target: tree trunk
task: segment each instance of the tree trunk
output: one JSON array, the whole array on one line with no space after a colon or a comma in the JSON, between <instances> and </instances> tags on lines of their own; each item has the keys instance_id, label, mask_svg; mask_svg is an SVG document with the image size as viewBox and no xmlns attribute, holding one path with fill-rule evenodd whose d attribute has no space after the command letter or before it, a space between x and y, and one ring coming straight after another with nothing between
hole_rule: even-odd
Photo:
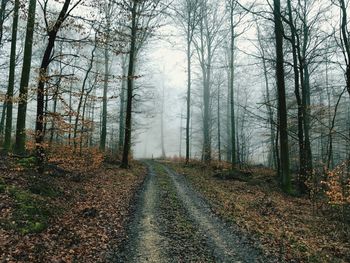
<instances>
[{"instance_id":1,"label":"tree trunk","mask_svg":"<svg viewBox=\"0 0 350 263\"><path fill-rule=\"evenodd\" d=\"M300 69L302 89L303 121L304 128L305 148L305 170L304 187L301 192L305 193L307 190L305 183L309 176L311 176L313 168L312 155L311 143L310 138L310 111L311 113L310 105L311 107L310 98L310 87L309 72L307 58L307 48L309 37L309 31L307 23L307 18L306 11L304 11L303 22L303 41L301 54L300 59Z\"/></svg>"},{"instance_id":2,"label":"tree trunk","mask_svg":"<svg viewBox=\"0 0 350 263\"><path fill-rule=\"evenodd\" d=\"M133 95L134 69L135 61L137 29L137 22L136 24L137 16L137 11L138 1L133 1L133 4L131 12L131 20L132 18L131 31L130 47L129 58L128 75L127 86L127 105L126 112L125 131L125 135L123 155L121 166L123 168L129 168L129 155L131 147L131 140L132 118L132 109Z\"/></svg>"},{"instance_id":3,"label":"tree trunk","mask_svg":"<svg viewBox=\"0 0 350 263\"><path fill-rule=\"evenodd\" d=\"M235 119L234 98L234 49L235 41L234 20L233 13L233 11L234 13L232 1L230 4L230 62L229 60L230 66L229 65L230 71L230 107L231 115L230 113L231 133L231 150L232 152L231 157L232 167L233 165L234 167L237 162L236 151L236 136Z\"/></svg>"},{"instance_id":4,"label":"tree trunk","mask_svg":"<svg viewBox=\"0 0 350 263\"><path fill-rule=\"evenodd\" d=\"M78 127L80 115L81 107L82 107L85 90L86 84L90 73L93 67L93 65L95 53L97 46L96 40L95 39L95 44L93 49L91 52L91 57L89 65L84 78L83 81L80 93L80 95L77 109L75 122L74 125L73 136L73 140L74 150L76 150L77 146L77 137Z\"/></svg>"},{"instance_id":5,"label":"tree trunk","mask_svg":"<svg viewBox=\"0 0 350 263\"><path fill-rule=\"evenodd\" d=\"M347 13L347 8L344 0L339 0L342 15L341 28L341 33L344 51L345 55L346 65L346 75L345 73L346 79L346 85L349 96L350 94L350 51L349 38L347 26L348 22Z\"/></svg>"},{"instance_id":6,"label":"tree trunk","mask_svg":"<svg viewBox=\"0 0 350 263\"><path fill-rule=\"evenodd\" d=\"M108 46L106 46L105 49L104 53L105 65L104 87L103 92L103 96L102 115L102 127L100 141L100 150L104 151L106 147L107 127L107 94L108 90L109 74L109 55Z\"/></svg>"},{"instance_id":7,"label":"tree trunk","mask_svg":"<svg viewBox=\"0 0 350 263\"><path fill-rule=\"evenodd\" d=\"M190 26L190 22L188 20L187 37L187 102L187 106L186 127L186 164L190 163L189 162L190 156L190 128L191 108L191 34L192 34ZM190 18L190 13L189 16Z\"/></svg>"},{"instance_id":8,"label":"tree trunk","mask_svg":"<svg viewBox=\"0 0 350 263\"><path fill-rule=\"evenodd\" d=\"M278 96L279 125L280 129L280 151L281 173L281 180L282 188L285 192L290 193L291 191L291 181L289 167L289 159L288 132L287 117L286 94L285 90L284 67L283 40L283 26L281 17L281 13L280 0L274 0L274 14L276 49L276 73Z\"/></svg>"},{"instance_id":9,"label":"tree trunk","mask_svg":"<svg viewBox=\"0 0 350 263\"><path fill-rule=\"evenodd\" d=\"M217 111L218 131L217 129L218 133L218 159L220 163L222 161L221 150L221 130L220 109L220 95L221 97L220 90L220 85L218 86L217 99Z\"/></svg>"},{"instance_id":10,"label":"tree trunk","mask_svg":"<svg viewBox=\"0 0 350 263\"><path fill-rule=\"evenodd\" d=\"M6 100L4 100L2 107L2 111L0 123L0 135L1 141L2 141L4 133L5 120L6 112Z\"/></svg>"},{"instance_id":11,"label":"tree trunk","mask_svg":"<svg viewBox=\"0 0 350 263\"><path fill-rule=\"evenodd\" d=\"M3 27L5 19L5 16L6 6L9 1L10 0L1 0L0 13L0 45L2 44L3 32Z\"/></svg>"},{"instance_id":12,"label":"tree trunk","mask_svg":"<svg viewBox=\"0 0 350 263\"><path fill-rule=\"evenodd\" d=\"M166 157L165 149L164 136L164 116L165 96L165 89L164 82L163 80L162 91L162 101L161 118L161 148L162 154L161 156L164 160Z\"/></svg>"},{"instance_id":13,"label":"tree trunk","mask_svg":"<svg viewBox=\"0 0 350 263\"><path fill-rule=\"evenodd\" d=\"M303 127L304 123L304 113L302 101L300 93L299 71L298 62L298 55L296 39L296 31L293 18L291 5L291 1L289 0L287 1L288 11L289 23L291 30L291 37L290 42L291 40L293 59L294 81L294 91L296 98L298 110L297 108L298 133L299 157L299 165L300 165L298 181L300 191L304 193L306 191L306 187L305 183L307 175L306 162L305 144L304 139L304 131Z\"/></svg>"},{"instance_id":14,"label":"tree trunk","mask_svg":"<svg viewBox=\"0 0 350 263\"><path fill-rule=\"evenodd\" d=\"M10 59L10 64L9 73L8 88L6 96L6 121L5 132L4 149L5 153L9 151L11 146L12 124L13 102L13 98L15 79L16 58L17 36L18 25L19 11L19 0L15 0L14 7L12 30L11 50Z\"/></svg>"},{"instance_id":15,"label":"tree trunk","mask_svg":"<svg viewBox=\"0 0 350 263\"><path fill-rule=\"evenodd\" d=\"M25 152L26 130L26 120L27 102L28 90L30 75L32 57L32 53L33 37L35 24L36 4L36 0L30 0L29 4L28 13L28 17L26 33L24 52L23 63L20 86L19 95L20 101L19 99L17 118L16 134L15 151L16 153L21 154Z\"/></svg>"},{"instance_id":16,"label":"tree trunk","mask_svg":"<svg viewBox=\"0 0 350 263\"><path fill-rule=\"evenodd\" d=\"M122 69L123 73L121 90L120 97L120 103L119 122L119 131L118 150L118 154L121 154L123 150L125 133L125 97L127 82L127 65L126 57L122 56Z\"/></svg>"},{"instance_id":17,"label":"tree trunk","mask_svg":"<svg viewBox=\"0 0 350 263\"><path fill-rule=\"evenodd\" d=\"M48 43L46 48L42 59L39 73L37 93L37 108L36 119L35 136L36 146L37 168L39 173L44 173L45 157L45 152L43 143L44 141L44 120L45 88L45 84L47 80L47 70L50 63L51 54L54 47L55 41L59 30L66 17L71 0L65 0L64 4L60 13L55 23L52 28L48 33Z\"/></svg>"}]
</instances>

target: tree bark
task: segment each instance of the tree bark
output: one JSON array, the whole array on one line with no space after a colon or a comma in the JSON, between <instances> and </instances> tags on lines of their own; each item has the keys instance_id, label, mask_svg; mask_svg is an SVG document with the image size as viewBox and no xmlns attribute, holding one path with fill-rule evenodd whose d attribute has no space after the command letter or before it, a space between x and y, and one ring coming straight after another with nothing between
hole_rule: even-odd
<instances>
[{"instance_id":1,"label":"tree bark","mask_svg":"<svg viewBox=\"0 0 350 263\"><path fill-rule=\"evenodd\" d=\"M189 162L190 156L190 128L191 108L191 49L192 35L191 37L192 32L190 27L190 23L188 20L187 37L187 102L187 110L186 115L187 113L186 120L186 164L190 163ZM188 14L189 18L187 19L190 19L190 13Z\"/></svg>"},{"instance_id":2,"label":"tree bark","mask_svg":"<svg viewBox=\"0 0 350 263\"><path fill-rule=\"evenodd\" d=\"M66 17L71 0L65 0L64 4L60 13L53 27L48 33L48 43L43 56L41 63L39 74L38 86L37 91L37 105L36 122L35 133L36 151L37 165L37 169L39 173L44 173L45 158L45 151L43 143L44 141L44 115L45 93L45 84L47 81L47 70L51 60L51 54L54 47L57 34L60 28Z\"/></svg>"},{"instance_id":3,"label":"tree bark","mask_svg":"<svg viewBox=\"0 0 350 263\"><path fill-rule=\"evenodd\" d=\"M304 113L302 99L300 93L300 86L298 56L297 40L296 35L297 33L294 25L291 5L291 1L289 0L287 1L288 11L289 23L291 31L291 37L290 41L292 46L293 64L294 78L294 92L296 97L297 105L298 138L299 154L299 166L300 164L298 181L300 192L306 192L306 187L305 183L307 174L306 165L305 140L304 142L304 131L303 127L304 123Z\"/></svg>"},{"instance_id":4,"label":"tree bark","mask_svg":"<svg viewBox=\"0 0 350 263\"><path fill-rule=\"evenodd\" d=\"M18 23L19 13L19 0L15 0L14 7L12 30L11 50L10 59L9 77L8 84L8 88L6 96L6 119L5 132L4 149L5 153L9 151L11 146L12 124L13 102L14 87L15 81L16 56L17 38Z\"/></svg>"},{"instance_id":5,"label":"tree bark","mask_svg":"<svg viewBox=\"0 0 350 263\"><path fill-rule=\"evenodd\" d=\"M6 6L9 1L10 0L1 0L0 13L0 46L2 45L3 31L3 27L6 15L5 13L6 9Z\"/></svg>"},{"instance_id":6,"label":"tree bark","mask_svg":"<svg viewBox=\"0 0 350 263\"><path fill-rule=\"evenodd\" d=\"M119 122L119 134L118 147L119 149L117 153L122 154L124 144L125 130L125 100L127 81L127 69L128 71L126 57L123 56L122 59L122 72L123 70L122 83L120 97L120 103Z\"/></svg>"},{"instance_id":7,"label":"tree bark","mask_svg":"<svg viewBox=\"0 0 350 263\"><path fill-rule=\"evenodd\" d=\"M278 103L280 135L280 151L281 173L281 182L282 188L285 192L290 193L291 191L291 181L289 167L289 159L288 132L287 117L286 94L285 90L284 67L283 40L283 26L281 16L281 9L280 0L274 0L274 17L275 29L276 51L276 73L278 96Z\"/></svg>"},{"instance_id":8,"label":"tree bark","mask_svg":"<svg viewBox=\"0 0 350 263\"><path fill-rule=\"evenodd\" d=\"M235 38L234 17L233 18L234 13L234 9L232 1L230 1L230 62L229 60L230 66L229 65L230 71L230 109L231 115L230 113L231 135L231 152L232 150L231 158L232 166L235 166L237 162L236 149L236 134L235 119L234 98L234 52Z\"/></svg>"},{"instance_id":9,"label":"tree bark","mask_svg":"<svg viewBox=\"0 0 350 263\"><path fill-rule=\"evenodd\" d=\"M16 153L21 154L25 152L26 130L26 122L27 102L28 90L30 75L32 56L32 50L34 29L35 25L36 5L36 0L30 0L29 4L27 25L25 42L23 62L23 66L22 70L20 86L19 95L20 101L19 99L17 118L16 134L15 151Z\"/></svg>"},{"instance_id":10,"label":"tree bark","mask_svg":"<svg viewBox=\"0 0 350 263\"><path fill-rule=\"evenodd\" d=\"M127 92L127 104L126 111L125 132L124 147L122 160L121 167L125 169L129 167L129 155L131 147L131 139L132 119L132 115L133 89L134 75L133 77L134 72L135 58L136 47L137 27L137 22L136 24L137 16L137 11L138 1L133 1L131 13L131 36L130 43L129 62L128 69Z\"/></svg>"}]
</instances>

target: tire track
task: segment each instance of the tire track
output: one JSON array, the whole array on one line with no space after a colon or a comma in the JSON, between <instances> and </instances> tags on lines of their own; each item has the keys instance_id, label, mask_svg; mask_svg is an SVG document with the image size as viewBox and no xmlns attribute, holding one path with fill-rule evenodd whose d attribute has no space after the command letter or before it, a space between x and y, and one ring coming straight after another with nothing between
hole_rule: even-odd
<instances>
[{"instance_id":1,"label":"tire track","mask_svg":"<svg viewBox=\"0 0 350 263\"><path fill-rule=\"evenodd\" d=\"M199 229L207 239L208 248L212 250L215 258L215 262L277 262L270 259L266 259L263 255L260 250L255 247L252 243L237 227L229 226L221 220L211 211L209 206L199 194L192 189L185 177L176 173L165 165L162 165L172 179L179 196L184 204L189 214L197 224Z\"/></svg>"}]
</instances>

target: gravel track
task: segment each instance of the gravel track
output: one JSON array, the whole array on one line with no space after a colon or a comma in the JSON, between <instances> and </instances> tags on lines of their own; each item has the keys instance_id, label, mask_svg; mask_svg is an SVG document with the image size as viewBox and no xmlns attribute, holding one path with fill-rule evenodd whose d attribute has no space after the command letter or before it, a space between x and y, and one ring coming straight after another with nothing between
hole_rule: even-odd
<instances>
[{"instance_id":1,"label":"gravel track","mask_svg":"<svg viewBox=\"0 0 350 263\"><path fill-rule=\"evenodd\" d=\"M250 239L236 226L224 222L213 213L205 199L193 189L185 177L176 173L166 165L150 161L145 161L148 167L148 176L136 199L135 212L129 226L129 237L122 249L116 253L116 262L277 262L277 261L265 258L255 243Z\"/></svg>"}]
</instances>

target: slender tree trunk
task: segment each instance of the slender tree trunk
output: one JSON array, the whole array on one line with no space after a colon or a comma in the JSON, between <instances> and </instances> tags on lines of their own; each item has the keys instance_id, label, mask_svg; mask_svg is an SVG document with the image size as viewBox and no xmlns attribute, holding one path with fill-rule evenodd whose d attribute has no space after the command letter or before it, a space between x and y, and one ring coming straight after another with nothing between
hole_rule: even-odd
<instances>
[{"instance_id":1,"label":"slender tree trunk","mask_svg":"<svg viewBox=\"0 0 350 263\"><path fill-rule=\"evenodd\" d=\"M284 67L283 40L283 26L281 16L281 11L280 0L274 0L274 17L275 27L276 49L276 73L278 96L279 125L280 129L280 150L281 172L281 180L282 188L285 192L290 193L291 191L291 181L289 167L289 159L288 132L287 117L286 94L285 90Z\"/></svg>"},{"instance_id":2,"label":"slender tree trunk","mask_svg":"<svg viewBox=\"0 0 350 263\"><path fill-rule=\"evenodd\" d=\"M106 147L107 127L107 94L108 90L109 74L109 53L108 46L105 47L105 52L104 56L105 60L105 72L104 83L103 96L102 115L102 127L100 141L100 148L103 152L104 151Z\"/></svg>"},{"instance_id":3,"label":"slender tree trunk","mask_svg":"<svg viewBox=\"0 0 350 263\"><path fill-rule=\"evenodd\" d=\"M32 57L32 53L33 37L35 24L36 4L36 0L29 0L28 16L26 34L24 51L23 64L20 86L19 95L20 101L19 99L17 118L16 134L15 151L20 154L25 152L26 130L26 120L27 102L28 90L30 75Z\"/></svg>"},{"instance_id":4,"label":"slender tree trunk","mask_svg":"<svg viewBox=\"0 0 350 263\"><path fill-rule=\"evenodd\" d=\"M130 47L129 58L128 75L127 88L127 103L126 112L125 131L125 135L123 155L121 166L123 168L129 168L129 155L131 147L131 140L132 118L132 110L133 94L134 70L136 54L137 28L136 19L137 21L137 11L138 1L133 1L133 4L131 12L131 20L132 18L131 31Z\"/></svg>"},{"instance_id":5,"label":"slender tree trunk","mask_svg":"<svg viewBox=\"0 0 350 263\"><path fill-rule=\"evenodd\" d=\"M18 23L19 13L19 0L15 0L14 11L13 15L12 34L11 47L10 62L9 75L8 84L8 88L6 96L6 121L5 132L4 149L5 153L9 151L11 146L12 124L13 103L13 99L15 79L16 58L17 38Z\"/></svg>"},{"instance_id":6,"label":"slender tree trunk","mask_svg":"<svg viewBox=\"0 0 350 263\"><path fill-rule=\"evenodd\" d=\"M311 176L313 168L312 155L311 143L310 138L310 115L311 111L310 92L309 66L307 60L307 49L309 38L309 29L307 23L307 15L304 9L303 22L303 38L302 49L299 58L302 89L303 121L304 134L305 142L304 140L305 146L304 144L305 150L305 174L304 183L305 187L301 191L305 193L307 190L305 183L309 176Z\"/></svg>"},{"instance_id":7,"label":"slender tree trunk","mask_svg":"<svg viewBox=\"0 0 350 263\"><path fill-rule=\"evenodd\" d=\"M165 89L164 82L163 80L162 91L162 101L161 118L161 146L162 156L161 156L163 159L166 158L165 148L164 137L164 116L165 96Z\"/></svg>"},{"instance_id":8,"label":"slender tree trunk","mask_svg":"<svg viewBox=\"0 0 350 263\"><path fill-rule=\"evenodd\" d=\"M265 84L266 94L266 105L268 113L268 117L270 132L270 144L269 159L268 163L269 167L271 167L275 169L277 169L277 165L275 143L275 127L274 123L273 110L271 104L271 100L269 83L267 69L265 53L264 49L262 45L260 31L259 26L258 28L258 39L261 47L261 51L263 67Z\"/></svg>"},{"instance_id":9,"label":"slender tree trunk","mask_svg":"<svg viewBox=\"0 0 350 263\"><path fill-rule=\"evenodd\" d=\"M90 94L93 89L93 85L86 93L83 104L82 115L81 122L82 122L80 130L80 136L79 149L80 155L82 154L83 142L84 133L86 129L85 125L86 107L88 98Z\"/></svg>"},{"instance_id":10,"label":"slender tree trunk","mask_svg":"<svg viewBox=\"0 0 350 263\"><path fill-rule=\"evenodd\" d=\"M53 96L53 104L52 117L52 121L51 125L50 132L49 146L51 147L53 142L54 137L56 128L55 121L57 110L58 95L60 84L61 81L59 80L56 86Z\"/></svg>"},{"instance_id":11,"label":"slender tree trunk","mask_svg":"<svg viewBox=\"0 0 350 263\"><path fill-rule=\"evenodd\" d=\"M93 50L91 52L91 56L89 65L84 77L81 89L80 94L76 115L74 126L73 135L73 140L74 150L76 150L77 146L77 136L80 113L83 102L84 95L87 81L90 73L93 67L95 53L97 46L96 40L95 43Z\"/></svg>"},{"instance_id":12,"label":"slender tree trunk","mask_svg":"<svg viewBox=\"0 0 350 263\"><path fill-rule=\"evenodd\" d=\"M4 131L6 111L6 100L4 100L2 107L2 111L0 123L0 136L1 140L3 139Z\"/></svg>"},{"instance_id":13,"label":"slender tree trunk","mask_svg":"<svg viewBox=\"0 0 350 263\"><path fill-rule=\"evenodd\" d=\"M220 163L222 161L221 150L221 130L220 109L220 95L221 97L220 89L220 85L218 86L217 103L217 110L218 128L218 159Z\"/></svg>"},{"instance_id":14,"label":"slender tree trunk","mask_svg":"<svg viewBox=\"0 0 350 263\"><path fill-rule=\"evenodd\" d=\"M91 115L92 124L94 124L95 114L95 104L96 100L94 99L92 99L91 104L92 104L92 108ZM93 139L94 125L92 128L90 140L89 145L89 147L93 147L94 143L93 144ZM94 90L94 94L93 96L94 98L96 97L96 93Z\"/></svg>"},{"instance_id":15,"label":"slender tree trunk","mask_svg":"<svg viewBox=\"0 0 350 263\"><path fill-rule=\"evenodd\" d=\"M304 138L304 131L303 127L304 123L304 112L303 108L302 99L300 93L299 69L298 64L298 55L296 39L296 31L293 18L291 5L291 1L289 0L287 1L289 22L291 30L291 39L290 39L292 46L293 61L294 79L294 91L296 98L298 108L297 110L298 132L299 157L299 165L300 165L298 181L300 190L303 194L306 190L306 186L305 183L307 174L306 163L305 143Z\"/></svg>"},{"instance_id":16,"label":"slender tree trunk","mask_svg":"<svg viewBox=\"0 0 350 263\"><path fill-rule=\"evenodd\" d=\"M227 77L228 83L227 88L228 86L227 93L227 103L226 122L226 133L227 143L226 156L226 160L229 162L233 161L232 160L232 154L231 131L231 127L230 122L231 124L231 117L230 119L231 114L230 109L230 73L228 69L227 73Z\"/></svg>"},{"instance_id":17,"label":"slender tree trunk","mask_svg":"<svg viewBox=\"0 0 350 263\"><path fill-rule=\"evenodd\" d=\"M3 27L5 19L6 13L5 15L6 7L6 6L9 1L10 0L1 0L0 13L0 46L2 45L3 31Z\"/></svg>"},{"instance_id":18,"label":"slender tree trunk","mask_svg":"<svg viewBox=\"0 0 350 263\"><path fill-rule=\"evenodd\" d=\"M188 20L187 37L187 102L187 106L186 127L186 164L190 163L189 162L190 156L190 128L191 108L191 36L192 32L191 30L189 21ZM189 16L190 18L190 14L188 14Z\"/></svg>"},{"instance_id":19,"label":"slender tree trunk","mask_svg":"<svg viewBox=\"0 0 350 263\"><path fill-rule=\"evenodd\" d=\"M344 52L346 63L346 75L345 73L346 79L346 85L349 96L350 94L350 51L349 36L347 26L348 22L347 13L347 8L344 0L339 0L340 7L342 15L341 26L341 36L343 44Z\"/></svg>"},{"instance_id":20,"label":"slender tree trunk","mask_svg":"<svg viewBox=\"0 0 350 263\"><path fill-rule=\"evenodd\" d=\"M179 156L181 159L182 155L182 142L183 138L182 140L183 132L183 122L182 124L183 116L183 109L181 109L180 122L179 138Z\"/></svg>"},{"instance_id":21,"label":"slender tree trunk","mask_svg":"<svg viewBox=\"0 0 350 263\"><path fill-rule=\"evenodd\" d=\"M66 17L71 0L65 0L64 4L60 13L55 23L52 28L48 33L48 43L46 48L42 59L39 73L37 93L37 108L36 119L35 136L36 146L37 168L39 173L44 173L45 156L45 152L43 143L44 141L44 116L45 94L45 84L47 80L47 70L50 63L51 56L52 52L58 32L60 28Z\"/></svg>"},{"instance_id":22,"label":"slender tree trunk","mask_svg":"<svg viewBox=\"0 0 350 263\"><path fill-rule=\"evenodd\" d=\"M233 18L234 12L233 4L234 3L230 2L230 62L229 60L230 66L230 107L231 113L230 117L231 129L231 150L232 152L231 157L232 167L233 165L234 167L237 162L236 151L236 136L235 119L234 98L234 52L235 38L234 17Z\"/></svg>"},{"instance_id":23,"label":"slender tree trunk","mask_svg":"<svg viewBox=\"0 0 350 263\"><path fill-rule=\"evenodd\" d=\"M331 125L329 131L329 139L327 165L327 169L329 169L334 166L333 163L333 138L332 136L334 131L337 114L339 105L342 97L346 90L345 88L339 96L335 106L334 113L332 118Z\"/></svg>"},{"instance_id":24,"label":"slender tree trunk","mask_svg":"<svg viewBox=\"0 0 350 263\"><path fill-rule=\"evenodd\" d=\"M120 97L120 103L119 122L119 131L118 150L118 154L121 154L123 150L125 133L125 100L127 81L127 69L128 71L126 57L122 56L122 69L123 73L121 90Z\"/></svg>"}]
</instances>

